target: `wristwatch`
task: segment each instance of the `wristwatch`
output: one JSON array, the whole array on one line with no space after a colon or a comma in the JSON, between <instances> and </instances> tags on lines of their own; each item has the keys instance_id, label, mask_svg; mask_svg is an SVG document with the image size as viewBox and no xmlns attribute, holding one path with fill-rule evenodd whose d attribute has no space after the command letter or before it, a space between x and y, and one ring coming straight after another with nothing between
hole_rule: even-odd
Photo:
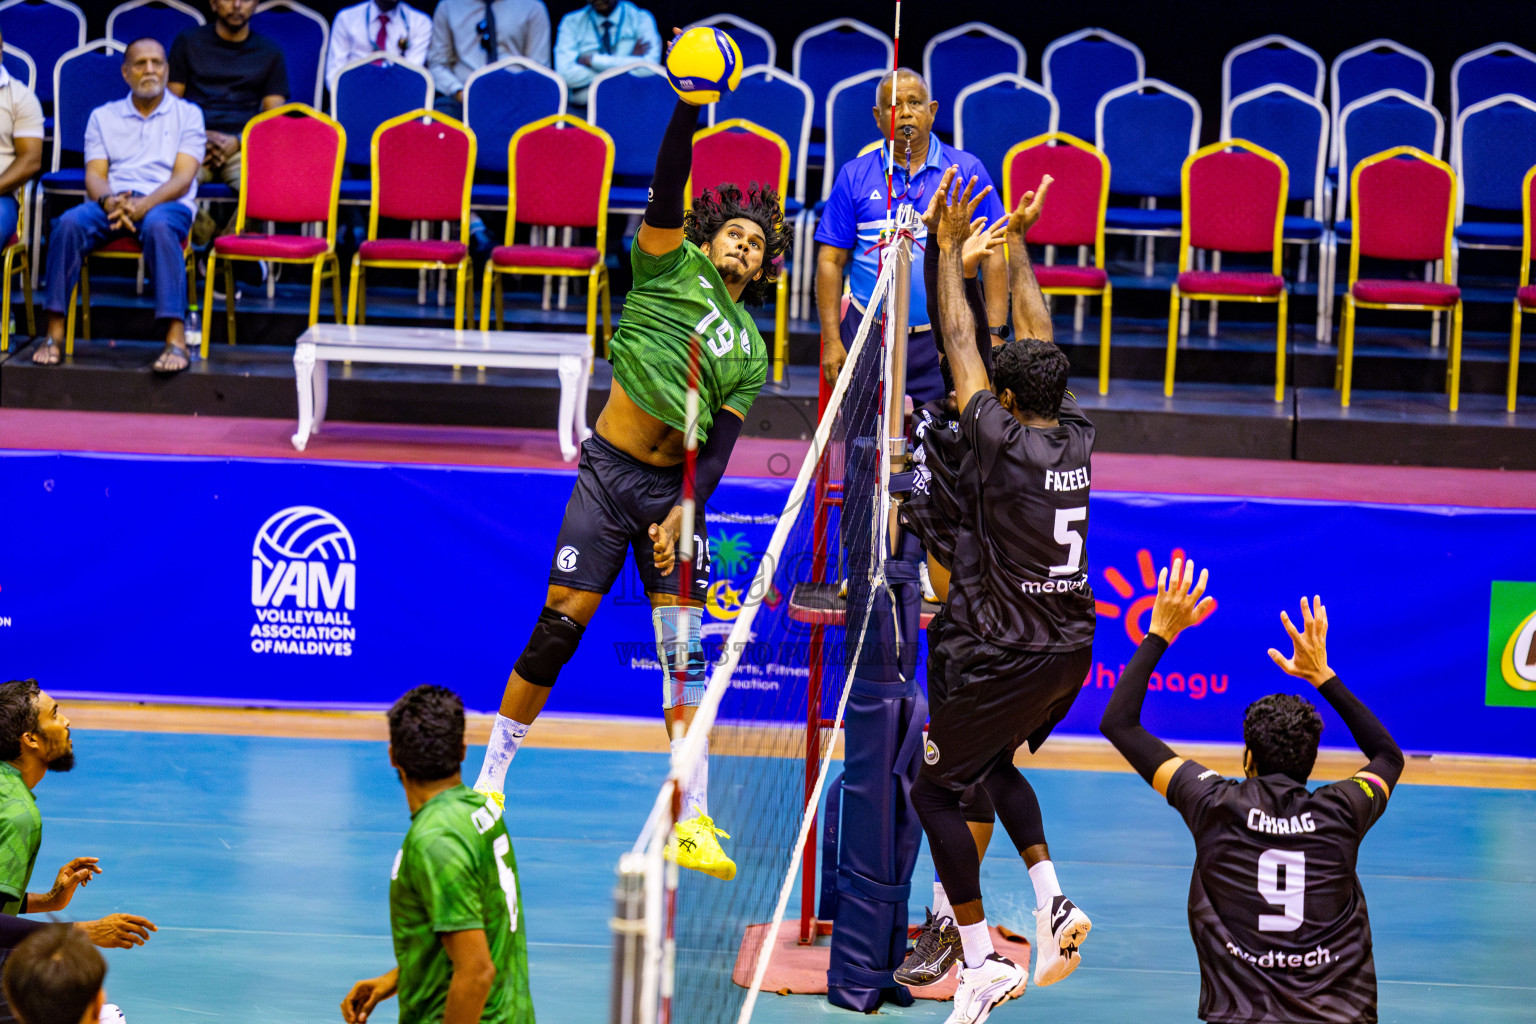
<instances>
[{"instance_id":1,"label":"wristwatch","mask_svg":"<svg viewBox=\"0 0 1536 1024\"><path fill-rule=\"evenodd\" d=\"M98 197L97 204L104 212L106 209L106 203L113 197L111 193Z\"/></svg>"},{"instance_id":2,"label":"wristwatch","mask_svg":"<svg viewBox=\"0 0 1536 1024\"><path fill-rule=\"evenodd\" d=\"M1009 339L1011 332L1009 325L1005 323L1001 325L989 328L989 332L1000 340L1005 341Z\"/></svg>"}]
</instances>

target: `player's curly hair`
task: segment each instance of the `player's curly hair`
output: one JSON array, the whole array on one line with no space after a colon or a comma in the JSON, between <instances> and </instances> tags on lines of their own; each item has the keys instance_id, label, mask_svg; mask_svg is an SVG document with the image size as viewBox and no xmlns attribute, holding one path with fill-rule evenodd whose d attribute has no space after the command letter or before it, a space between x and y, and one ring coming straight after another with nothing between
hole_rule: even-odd
<instances>
[{"instance_id":1,"label":"player's curly hair","mask_svg":"<svg viewBox=\"0 0 1536 1024\"><path fill-rule=\"evenodd\" d=\"M424 683L401 696L389 710L390 741L395 762L407 778L421 783L444 779L458 772L464 755L464 709L460 697L450 689Z\"/></svg>"},{"instance_id":2,"label":"player's curly hair","mask_svg":"<svg viewBox=\"0 0 1536 1024\"><path fill-rule=\"evenodd\" d=\"M1062 400L1067 388L1069 363L1067 357L1054 343L1032 338L1018 338L994 349L992 379L995 392L1000 395L1006 390L1012 390L1018 409L1048 419L1055 419L1059 416Z\"/></svg>"},{"instance_id":3,"label":"player's curly hair","mask_svg":"<svg viewBox=\"0 0 1536 1024\"><path fill-rule=\"evenodd\" d=\"M38 730L39 720L36 699L41 691L38 682L34 679L8 681L0 686L0 760L11 761L20 756L22 735Z\"/></svg>"},{"instance_id":4,"label":"player's curly hair","mask_svg":"<svg viewBox=\"0 0 1536 1024\"><path fill-rule=\"evenodd\" d=\"M1253 755L1257 775L1284 774L1304 784L1311 773L1315 763L1323 721L1313 704L1302 697L1283 693L1269 695L1253 702L1246 709L1244 719L1244 741Z\"/></svg>"},{"instance_id":5,"label":"player's curly hair","mask_svg":"<svg viewBox=\"0 0 1536 1024\"><path fill-rule=\"evenodd\" d=\"M782 264L792 245L794 230L784 219L780 197L772 187L753 182L745 193L737 186L728 182L707 190L694 201L686 214L684 227L687 239L701 248L706 248L728 221L737 217L754 221L763 231L765 243L761 277L748 283L742 294L742 300L749 305L764 305L773 294L777 278L783 270Z\"/></svg>"}]
</instances>

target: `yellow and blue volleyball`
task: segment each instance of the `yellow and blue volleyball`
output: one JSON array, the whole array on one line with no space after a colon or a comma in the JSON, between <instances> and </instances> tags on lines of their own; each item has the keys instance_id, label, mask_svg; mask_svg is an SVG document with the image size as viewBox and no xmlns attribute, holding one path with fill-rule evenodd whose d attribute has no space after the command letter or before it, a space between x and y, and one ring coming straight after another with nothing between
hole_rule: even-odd
<instances>
[{"instance_id":1,"label":"yellow and blue volleyball","mask_svg":"<svg viewBox=\"0 0 1536 1024\"><path fill-rule=\"evenodd\" d=\"M723 93L735 90L742 78L742 59L739 49L728 34L718 28L700 26L688 30L676 39L666 59L666 69L670 84L684 101L697 105L716 103Z\"/></svg>"}]
</instances>

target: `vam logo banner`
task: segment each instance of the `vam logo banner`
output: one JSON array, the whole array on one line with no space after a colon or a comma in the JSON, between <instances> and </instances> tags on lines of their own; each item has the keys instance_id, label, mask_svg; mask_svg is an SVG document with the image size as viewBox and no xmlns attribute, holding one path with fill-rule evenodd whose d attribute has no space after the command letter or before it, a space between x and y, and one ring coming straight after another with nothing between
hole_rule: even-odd
<instances>
[{"instance_id":1,"label":"vam logo banner","mask_svg":"<svg viewBox=\"0 0 1536 1024\"><path fill-rule=\"evenodd\" d=\"M268 518L258 531L252 549L250 594L256 617L248 635L254 653L271 653L351 657L357 633L351 617L356 607L356 546L348 529L332 513L308 505L285 508Z\"/></svg>"},{"instance_id":2,"label":"vam logo banner","mask_svg":"<svg viewBox=\"0 0 1536 1024\"><path fill-rule=\"evenodd\" d=\"M1536 707L1536 626L1536 582L1493 581L1491 587L1486 688L1486 704L1490 706Z\"/></svg>"}]
</instances>

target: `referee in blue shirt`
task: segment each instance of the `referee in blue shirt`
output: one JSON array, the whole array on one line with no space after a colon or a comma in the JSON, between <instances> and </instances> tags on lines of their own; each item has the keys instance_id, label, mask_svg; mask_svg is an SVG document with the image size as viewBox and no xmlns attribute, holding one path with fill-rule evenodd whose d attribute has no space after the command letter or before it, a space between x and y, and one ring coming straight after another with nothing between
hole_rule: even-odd
<instances>
[{"instance_id":1,"label":"referee in blue shirt","mask_svg":"<svg viewBox=\"0 0 1536 1024\"><path fill-rule=\"evenodd\" d=\"M843 164L829 196L814 238L820 243L816 282L818 309L822 332L822 369L828 382L836 381L878 278L880 251L876 247L887 216L886 151L878 149ZM947 167L958 164L960 180L977 177L977 192L992 182L978 158L943 143L931 133L938 104L931 99L925 80L912 69L902 68L882 79L873 112L880 139L890 133L894 77L896 137L893 206L910 205L923 212ZM944 397L944 390L928 316L921 258L913 258L907 354L907 392L917 405ZM983 280L989 325L996 331L1006 324L1009 298L1007 265L1001 258L984 261ZM993 223L1006 213L996 191L988 195L976 212ZM849 269L851 301L846 317L841 312L844 272ZM926 230L919 226L918 242L925 242Z\"/></svg>"}]
</instances>

